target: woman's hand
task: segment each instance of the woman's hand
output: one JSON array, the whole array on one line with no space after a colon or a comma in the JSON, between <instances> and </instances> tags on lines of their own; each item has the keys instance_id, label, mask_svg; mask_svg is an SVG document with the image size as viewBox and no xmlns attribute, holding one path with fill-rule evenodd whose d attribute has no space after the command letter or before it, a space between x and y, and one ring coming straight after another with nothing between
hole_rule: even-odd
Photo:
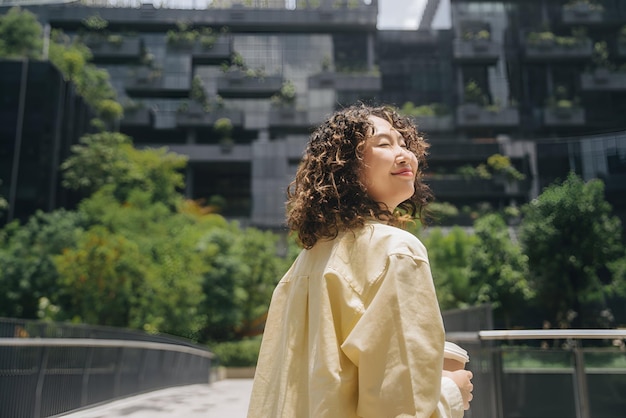
<instances>
[{"instance_id":1,"label":"woman's hand","mask_svg":"<svg viewBox=\"0 0 626 418\"><path fill-rule=\"evenodd\" d=\"M472 389L473 391L473 385L471 381L473 375L471 371L465 370L448 371L444 370L442 373L443 376L448 377L453 380L460 390L462 396L464 408L467 411L473 398Z\"/></svg>"}]
</instances>

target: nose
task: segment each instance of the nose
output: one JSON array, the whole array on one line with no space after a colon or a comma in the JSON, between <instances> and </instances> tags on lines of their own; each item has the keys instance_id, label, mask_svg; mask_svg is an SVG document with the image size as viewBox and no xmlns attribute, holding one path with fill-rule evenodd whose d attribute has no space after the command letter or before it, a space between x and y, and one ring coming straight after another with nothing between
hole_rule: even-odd
<instances>
[{"instance_id":1,"label":"nose","mask_svg":"<svg viewBox=\"0 0 626 418\"><path fill-rule=\"evenodd\" d=\"M398 151L396 155L396 161L401 164L405 164L409 162L411 151L404 147L398 146Z\"/></svg>"}]
</instances>

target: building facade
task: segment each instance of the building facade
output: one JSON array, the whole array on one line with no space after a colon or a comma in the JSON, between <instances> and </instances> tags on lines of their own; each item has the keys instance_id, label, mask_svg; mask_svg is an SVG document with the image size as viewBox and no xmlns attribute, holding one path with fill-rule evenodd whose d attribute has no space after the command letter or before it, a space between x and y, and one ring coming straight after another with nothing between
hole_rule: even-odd
<instances>
[{"instance_id":1,"label":"building facade","mask_svg":"<svg viewBox=\"0 0 626 418\"><path fill-rule=\"evenodd\" d=\"M422 29L413 31L377 30L378 0L305 0L197 1L154 4L98 0L63 4L27 5L42 23L79 38L91 48L96 65L106 68L125 110L119 129L133 138L136 147L162 146L189 157L185 194L192 199L225 200L224 215L258 227L279 228L283 226L285 191L294 174L312 128L339 107L359 101L391 104L403 109L408 103L436 110L414 115L416 123L431 143L430 166L426 179L439 201L470 210L485 203L494 209L523 204L539 194L542 188L573 170L587 178L601 177L618 189L609 196L617 210L626 211L619 179L624 173L626 79L617 70L626 60L619 33L626 21L623 3L604 0L600 15L569 8L566 1L451 1L451 30L430 30L427 25L443 2L430 0ZM525 179L467 176L467 167L477 167L497 153L507 157ZM3 163L3 192L14 181ZM600 68L599 54L613 65Z\"/></svg>"}]
</instances>

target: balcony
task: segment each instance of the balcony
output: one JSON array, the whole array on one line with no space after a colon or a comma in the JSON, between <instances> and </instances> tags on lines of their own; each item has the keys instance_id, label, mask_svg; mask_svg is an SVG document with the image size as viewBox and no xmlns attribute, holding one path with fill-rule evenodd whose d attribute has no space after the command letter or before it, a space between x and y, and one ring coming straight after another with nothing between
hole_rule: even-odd
<instances>
[{"instance_id":1,"label":"balcony","mask_svg":"<svg viewBox=\"0 0 626 418\"><path fill-rule=\"evenodd\" d=\"M462 128L499 127L516 127L519 123L520 119L518 109L514 108L505 108L498 110L493 110L485 108L473 103L461 104L457 109L457 125Z\"/></svg>"},{"instance_id":2,"label":"balcony","mask_svg":"<svg viewBox=\"0 0 626 418\"><path fill-rule=\"evenodd\" d=\"M434 161L452 161L450 160L484 162L492 155L502 153L499 143L483 143L451 141L431 141L431 147L429 151L429 160Z\"/></svg>"},{"instance_id":3,"label":"balcony","mask_svg":"<svg viewBox=\"0 0 626 418\"><path fill-rule=\"evenodd\" d=\"M308 78L308 87L311 89L333 89L337 91L379 91L382 86L381 78L379 74L355 73L345 73L326 71L319 73Z\"/></svg>"},{"instance_id":4,"label":"balcony","mask_svg":"<svg viewBox=\"0 0 626 418\"><path fill-rule=\"evenodd\" d=\"M210 46L206 44L202 44L201 42L197 42L193 45L192 52L192 59L194 64L205 65L221 64L223 62L229 62L232 54L232 44L229 38L219 37L215 43Z\"/></svg>"},{"instance_id":5,"label":"balcony","mask_svg":"<svg viewBox=\"0 0 626 418\"><path fill-rule=\"evenodd\" d=\"M141 59L143 51L143 43L141 39L136 37L121 37L112 39L110 38L90 36L84 41L93 54L93 61L96 63L125 63L133 60L138 61Z\"/></svg>"},{"instance_id":6,"label":"balcony","mask_svg":"<svg viewBox=\"0 0 626 418\"><path fill-rule=\"evenodd\" d=\"M124 127L150 127L153 123L153 113L151 109L147 108L137 108L139 109L125 110L123 119L121 121L121 125Z\"/></svg>"},{"instance_id":7,"label":"balcony","mask_svg":"<svg viewBox=\"0 0 626 418\"><path fill-rule=\"evenodd\" d=\"M432 132L443 132L450 131L454 130L454 123L452 115L442 115L440 116L423 116L413 117L414 122L418 128L419 131L427 133Z\"/></svg>"},{"instance_id":8,"label":"balcony","mask_svg":"<svg viewBox=\"0 0 626 418\"><path fill-rule=\"evenodd\" d=\"M505 186L497 181L490 179L485 179L475 178L465 179L459 176L452 175L441 177L433 177L425 178L424 182L430 186L433 192L439 199L444 200L448 197L460 198L463 197L473 197L477 198L500 197L505 195Z\"/></svg>"},{"instance_id":9,"label":"balcony","mask_svg":"<svg viewBox=\"0 0 626 418\"><path fill-rule=\"evenodd\" d=\"M295 109L291 107L272 107L270 111L269 122L270 127L289 128L300 128L309 129L312 125L308 119L308 112Z\"/></svg>"},{"instance_id":10,"label":"balcony","mask_svg":"<svg viewBox=\"0 0 626 418\"><path fill-rule=\"evenodd\" d=\"M268 98L279 92L282 86L283 80L281 76L266 76L262 77L256 76L250 76L242 71L232 71L224 74L218 81L218 94L225 98Z\"/></svg>"},{"instance_id":11,"label":"balcony","mask_svg":"<svg viewBox=\"0 0 626 418\"><path fill-rule=\"evenodd\" d=\"M581 74L581 86L583 91L626 91L626 72L614 72L604 69L598 69L593 72Z\"/></svg>"},{"instance_id":12,"label":"balcony","mask_svg":"<svg viewBox=\"0 0 626 418\"><path fill-rule=\"evenodd\" d=\"M553 39L546 39L526 43L525 56L527 61L555 62L564 61L573 61L590 60L592 56L593 45L591 39L587 38L583 39L577 39L569 37L556 37Z\"/></svg>"},{"instance_id":13,"label":"balcony","mask_svg":"<svg viewBox=\"0 0 626 418\"><path fill-rule=\"evenodd\" d=\"M176 115L176 125L179 127L193 128L194 127L212 127L218 119L225 118L230 120L233 126L243 126L244 115L243 117L243 111L231 109L220 109L213 111L206 112L199 106L192 106L186 111L179 111Z\"/></svg>"},{"instance_id":14,"label":"balcony","mask_svg":"<svg viewBox=\"0 0 626 418\"><path fill-rule=\"evenodd\" d=\"M156 70L143 67L138 70L126 84L125 88L129 96L134 97L149 97L172 98L185 98L189 97L191 84L191 78L189 74L165 74L160 70Z\"/></svg>"},{"instance_id":15,"label":"balcony","mask_svg":"<svg viewBox=\"0 0 626 418\"><path fill-rule=\"evenodd\" d=\"M564 5L562 9L561 15L563 23L579 25L603 23L604 19L604 8L600 5L589 3L577 3L575 4Z\"/></svg>"},{"instance_id":16,"label":"balcony","mask_svg":"<svg viewBox=\"0 0 626 418\"><path fill-rule=\"evenodd\" d=\"M492 65L497 62L500 54L500 45L488 39L476 39L468 40L456 39L454 42L454 57L456 61L470 63L478 63Z\"/></svg>"},{"instance_id":17,"label":"balcony","mask_svg":"<svg viewBox=\"0 0 626 418\"><path fill-rule=\"evenodd\" d=\"M193 25L205 24L235 28L239 31L258 32L298 32L298 31L327 33L330 29L349 32L356 30L376 30L378 10L374 2L368 4L360 3L357 7L346 7L336 4L340 7L326 6L307 9L268 8L262 9L238 5L234 7L194 9L155 8L147 3L140 7L109 7L85 6L48 8L47 16L54 27L70 26L74 27L85 19L95 14L110 22L116 21L123 22L129 27L169 28L175 22L187 22Z\"/></svg>"},{"instance_id":18,"label":"balcony","mask_svg":"<svg viewBox=\"0 0 626 418\"><path fill-rule=\"evenodd\" d=\"M586 123L585 111L582 107L550 107L544 109L544 125L551 127L564 127L581 126Z\"/></svg>"}]
</instances>

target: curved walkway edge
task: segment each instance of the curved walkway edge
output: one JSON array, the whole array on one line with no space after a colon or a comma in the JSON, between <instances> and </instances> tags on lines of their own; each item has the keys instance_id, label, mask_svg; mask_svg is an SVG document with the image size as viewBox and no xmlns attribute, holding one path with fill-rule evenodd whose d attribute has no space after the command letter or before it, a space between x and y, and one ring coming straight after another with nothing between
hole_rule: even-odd
<instances>
[{"instance_id":1,"label":"curved walkway edge","mask_svg":"<svg viewBox=\"0 0 626 418\"><path fill-rule=\"evenodd\" d=\"M103 404L58 416L73 418L198 418L211 418L215 417L242 418L246 417L252 385L252 379L227 379L208 384L200 384L167 388L146 393Z\"/></svg>"}]
</instances>

